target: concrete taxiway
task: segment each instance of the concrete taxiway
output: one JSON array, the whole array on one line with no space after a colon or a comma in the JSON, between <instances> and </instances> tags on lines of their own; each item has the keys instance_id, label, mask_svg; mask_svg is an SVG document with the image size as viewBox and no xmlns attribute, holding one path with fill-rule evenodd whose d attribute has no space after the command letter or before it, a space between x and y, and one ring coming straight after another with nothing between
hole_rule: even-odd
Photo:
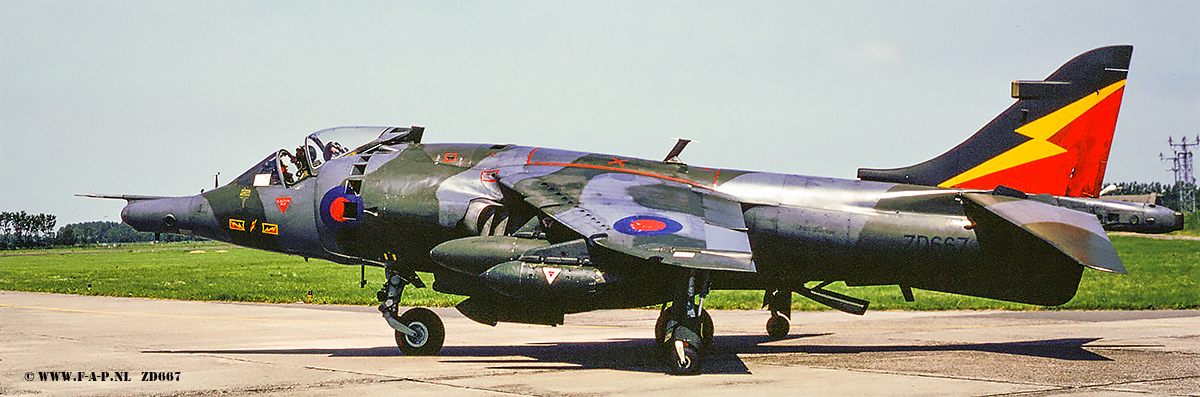
<instances>
[{"instance_id":1,"label":"concrete taxiway","mask_svg":"<svg viewBox=\"0 0 1200 397\"><path fill-rule=\"evenodd\" d=\"M405 357L396 350L391 331L372 307L193 302L30 293L0 291L0 394L79 395L499 395L952 395L1200 395L1200 311L1040 312L870 312L861 317L835 312L797 312L789 338L770 342L763 331L766 311L712 311L717 334L702 375L687 377L666 376L652 338L656 310L606 311L567 316L566 325L557 328L506 324L494 328L474 323L450 309L436 309L447 328L446 346L439 357ZM129 381L90 381L90 373L128 373ZM83 373L84 380L49 380L52 372ZM173 380L148 380L143 373L172 374Z\"/></svg>"}]
</instances>

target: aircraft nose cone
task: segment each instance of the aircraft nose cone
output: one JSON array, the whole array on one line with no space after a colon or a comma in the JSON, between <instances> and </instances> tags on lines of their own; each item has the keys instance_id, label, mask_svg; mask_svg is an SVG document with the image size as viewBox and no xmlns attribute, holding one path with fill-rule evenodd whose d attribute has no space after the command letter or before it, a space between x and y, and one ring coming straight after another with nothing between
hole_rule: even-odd
<instances>
[{"instance_id":1,"label":"aircraft nose cone","mask_svg":"<svg viewBox=\"0 0 1200 397\"><path fill-rule=\"evenodd\" d=\"M123 222L130 225L140 232L163 232L166 228L164 221L165 215L172 212L169 203L174 199L154 199L156 200L136 201L130 203L123 208L121 215Z\"/></svg>"},{"instance_id":2,"label":"aircraft nose cone","mask_svg":"<svg viewBox=\"0 0 1200 397\"><path fill-rule=\"evenodd\" d=\"M194 234L207 235L206 231L216 230L216 221L209 206L204 198L199 196L175 197L130 202L122 211L122 220L140 232L188 234Z\"/></svg>"}]
</instances>

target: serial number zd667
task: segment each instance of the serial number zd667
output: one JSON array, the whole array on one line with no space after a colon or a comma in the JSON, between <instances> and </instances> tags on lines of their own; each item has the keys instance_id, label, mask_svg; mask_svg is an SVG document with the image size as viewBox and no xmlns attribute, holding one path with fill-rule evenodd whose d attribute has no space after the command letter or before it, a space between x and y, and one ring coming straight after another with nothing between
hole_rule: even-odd
<instances>
[{"instance_id":1,"label":"serial number zd667","mask_svg":"<svg viewBox=\"0 0 1200 397\"><path fill-rule=\"evenodd\" d=\"M180 381L181 372L142 372L142 381Z\"/></svg>"},{"instance_id":2,"label":"serial number zd667","mask_svg":"<svg viewBox=\"0 0 1200 397\"><path fill-rule=\"evenodd\" d=\"M945 237L937 236L911 235L904 235L906 247L916 249L954 250L967 248L972 239L968 237L953 237L949 236Z\"/></svg>"}]
</instances>

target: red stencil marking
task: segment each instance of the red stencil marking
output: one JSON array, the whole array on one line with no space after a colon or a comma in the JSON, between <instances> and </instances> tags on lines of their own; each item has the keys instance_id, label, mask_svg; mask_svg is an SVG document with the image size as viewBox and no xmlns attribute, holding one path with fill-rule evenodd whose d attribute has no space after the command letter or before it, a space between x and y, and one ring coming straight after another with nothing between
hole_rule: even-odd
<instances>
[{"instance_id":1,"label":"red stencil marking","mask_svg":"<svg viewBox=\"0 0 1200 397\"><path fill-rule=\"evenodd\" d=\"M280 197L275 199L278 207L281 213L285 213L292 199L287 197Z\"/></svg>"}]
</instances>

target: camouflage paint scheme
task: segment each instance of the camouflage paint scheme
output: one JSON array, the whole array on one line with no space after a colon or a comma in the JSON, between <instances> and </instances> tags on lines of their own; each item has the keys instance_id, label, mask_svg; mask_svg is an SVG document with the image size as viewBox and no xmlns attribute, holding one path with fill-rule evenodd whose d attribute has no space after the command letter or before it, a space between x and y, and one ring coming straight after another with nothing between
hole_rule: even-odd
<instances>
[{"instance_id":1,"label":"camouflage paint scheme","mask_svg":"<svg viewBox=\"0 0 1200 397\"><path fill-rule=\"evenodd\" d=\"M130 201L121 216L140 231L193 234L244 246L347 264L386 267L389 280L379 294L382 310L405 353L433 354L441 347L440 319L395 317L404 285L423 286L413 272L433 272L435 290L469 297L457 306L467 316L488 325L503 321L555 325L565 313L672 303L661 317L656 336L668 351L675 346L673 369L681 373L694 373L699 347L711 340L711 321L701 309L708 289L767 290L764 305L771 309L777 337L780 317L785 335L792 291L847 312L862 314L868 303L821 289L830 282L843 281L849 285L899 285L907 298L917 288L1040 305L1060 305L1073 298L1084 267L1123 274L1124 268L1095 216L1005 192L707 168L676 162L513 145L421 143L424 128L346 127L314 132L295 153L279 150L225 186L191 197L112 196ZM364 145L338 137L355 134L377 137ZM428 337L436 339L436 349L418 350Z\"/></svg>"},{"instance_id":2,"label":"camouflage paint scheme","mask_svg":"<svg viewBox=\"0 0 1200 397\"><path fill-rule=\"evenodd\" d=\"M557 324L562 314L606 308L640 307L670 301L672 275L682 268L713 270L712 288L801 290L808 281L843 281L851 285L899 285L1042 305L1059 305L1072 298L1083 267L1035 236L1009 230L991 249L970 226L981 221L966 216L972 202L962 197L964 190L707 168L633 158L511 145L424 144L407 142L377 146L327 161L313 176L285 186L272 156L226 186L192 197L132 201L122 217L140 230L194 234L249 247L350 264L361 264L435 273L438 291L468 296L486 306L524 307ZM576 243L554 266L571 272L572 265L592 265L605 281L580 288L538 290L491 284L482 275L493 266L519 259L531 248ZM463 248L438 264L430 254L440 243L457 244L480 238L500 239L481 248ZM503 245L513 238L537 241L508 256L485 254L488 245ZM621 220L632 216L661 221L637 230ZM1087 265L1120 272L1119 260ZM271 185L254 186L254 175L272 174ZM678 224L674 233L657 234L653 228ZM492 321L524 320L491 313ZM402 136L412 130L377 128ZM161 220L170 216L177 220L169 227ZM535 266L545 260L523 260Z\"/></svg>"}]
</instances>

